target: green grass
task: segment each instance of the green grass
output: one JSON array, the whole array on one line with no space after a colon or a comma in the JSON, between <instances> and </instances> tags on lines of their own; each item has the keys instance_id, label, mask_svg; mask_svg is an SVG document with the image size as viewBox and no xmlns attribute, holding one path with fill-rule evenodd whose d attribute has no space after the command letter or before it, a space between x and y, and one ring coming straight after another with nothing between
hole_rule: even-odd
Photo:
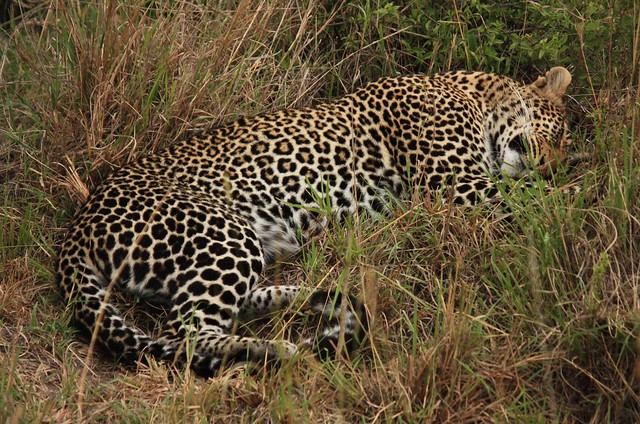
<instances>
[{"instance_id":1,"label":"green grass","mask_svg":"<svg viewBox=\"0 0 640 424\"><path fill-rule=\"evenodd\" d=\"M468 22L448 32L449 21L430 18L437 11L416 0L400 10L382 1L354 2L334 8L312 1L294 2L224 1L208 6L177 0L112 2L59 2L24 16L0 36L0 323L0 421L17 422L409 422L640 422L640 160L638 129L638 23L625 14L615 15L620 7L638 10L638 1L617 2L608 12L599 6L531 9L546 19L536 29L561 28L561 39L578 37L567 29L583 24L585 49L558 51L557 41L522 49L522 56L504 59L505 45L471 27L483 11L485 20L496 19L503 9L488 12L477 5L449 10ZM375 76L411 70L428 71L468 63L535 76L525 71L559 64L535 62L535 58L561 58L574 66L575 81L569 106L576 114L576 151L588 152L590 158L569 172L560 171L554 182L561 189L549 196L535 187L510 199L512 213L507 219L484 208L464 210L415 194L404 200L388 219L374 221L363 215L309 241L298 258L286 258L267 273L268 281L338 289L361 295L369 309L372 325L367 345L350 357L325 364L305 353L278 368L252 374L235 368L207 381L162 365L126 369L97 354L88 359L87 343L69 325L68 313L57 295L53 271L56 249L73 212L96 183L116 166L166 145L192 129L216 125L238 116L315 103L350 90ZM294 337L313 323L294 311L269 317L267 329L247 329L267 337ZM470 39L498 54L494 62L467 55L457 62L455 52L473 51ZM633 29L631 44L618 44L619 29ZM142 301L125 311L129 318L135 308L151 314ZM426 22L442 25L429 34L429 26L410 26ZM521 34L512 43L519 45L528 39ZM440 54L427 49L439 44Z\"/></svg>"}]
</instances>

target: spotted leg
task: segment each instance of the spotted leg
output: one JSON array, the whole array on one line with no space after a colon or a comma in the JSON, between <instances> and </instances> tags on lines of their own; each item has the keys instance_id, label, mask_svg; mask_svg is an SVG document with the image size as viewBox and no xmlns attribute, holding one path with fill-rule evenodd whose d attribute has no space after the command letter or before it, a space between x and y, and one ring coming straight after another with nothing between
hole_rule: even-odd
<instances>
[{"instance_id":1,"label":"spotted leg","mask_svg":"<svg viewBox=\"0 0 640 424\"><path fill-rule=\"evenodd\" d=\"M301 290L299 286L281 285L272 286L259 287L252 290L245 299L240 311L239 318L243 321L248 321L262 317L285 308L292 304L300 294Z\"/></svg>"},{"instance_id":2,"label":"spotted leg","mask_svg":"<svg viewBox=\"0 0 640 424\"><path fill-rule=\"evenodd\" d=\"M340 292L320 290L314 292L303 290L298 286L277 286L263 287L252 290L246 299L241 309L240 318L246 321L257 318L287 307L293 303L297 297L301 297L307 301L302 307L322 314L325 319L325 324L316 335L305 340L304 346L314 351L324 358L334 355L342 329L344 328L344 338L347 351L352 351L359 346L364 332L367 328L366 314L362 303L352 296L347 296L346 314L344 322L341 321L344 296Z\"/></svg>"},{"instance_id":3,"label":"spotted leg","mask_svg":"<svg viewBox=\"0 0 640 424\"><path fill-rule=\"evenodd\" d=\"M190 359L190 366L198 374L206 377L213 376L223 365L235 363L249 363L274 362L292 357L298 350L297 346L285 340L269 340L231 335L231 329L226 319L226 313L221 313L218 305L205 301L201 301L196 304L186 304L189 309L186 313L182 313L179 307L173 308L164 330L151 349L152 355L162 360L174 362L181 365Z\"/></svg>"}]
</instances>

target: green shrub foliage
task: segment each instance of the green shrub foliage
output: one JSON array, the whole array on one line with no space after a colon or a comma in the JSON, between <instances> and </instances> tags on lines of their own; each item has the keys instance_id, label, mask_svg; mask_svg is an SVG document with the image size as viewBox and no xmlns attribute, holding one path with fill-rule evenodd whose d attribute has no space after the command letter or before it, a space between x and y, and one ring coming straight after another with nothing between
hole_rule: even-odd
<instances>
[{"instance_id":1,"label":"green shrub foliage","mask_svg":"<svg viewBox=\"0 0 640 424\"><path fill-rule=\"evenodd\" d=\"M553 65L575 66L578 80L583 80L587 70L594 74L594 84L602 83L605 72L612 61L630 57L634 30L634 2L630 0L611 2L575 0L542 2L491 0L446 0L442 1L420 0L405 2L386 0L356 0L343 7L333 28L334 49L343 50L344 55L360 62L355 70L368 73L371 78L396 71L433 72L451 69L478 69L513 75L530 76ZM355 55L364 48L366 55ZM585 70L585 61L593 69Z\"/></svg>"}]
</instances>

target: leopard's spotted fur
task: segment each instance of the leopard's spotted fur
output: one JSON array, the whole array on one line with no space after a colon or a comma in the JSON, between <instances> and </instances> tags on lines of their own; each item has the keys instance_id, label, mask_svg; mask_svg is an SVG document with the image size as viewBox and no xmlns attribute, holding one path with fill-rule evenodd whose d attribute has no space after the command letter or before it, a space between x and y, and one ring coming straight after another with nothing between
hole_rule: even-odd
<instances>
[{"instance_id":1,"label":"leopard's spotted fur","mask_svg":"<svg viewBox=\"0 0 640 424\"><path fill-rule=\"evenodd\" d=\"M97 342L118 357L135 361L144 353L163 360L185 360L184 340L192 336L196 346L190 366L203 375L212 375L225 359L254 361L291 356L299 347L289 342L248 338L230 335L234 319L261 315L290 303L298 294L298 287L257 285L264 266L278 256L299 251L298 233L313 234L324 229L326 218L317 214L319 197L338 215L351 214L358 209L372 214L385 213L392 197L399 196L407 186L420 186L426 191L441 189L458 204L473 204L501 196L489 173L524 174L530 168L560 157L571 141L561 100L571 78L565 68L554 68L531 85L521 85L503 76L478 72L464 72L384 78L338 100L311 108L287 110L240 120L177 143L158 154L151 155L121 168L97 187L86 204L78 212L60 249L58 273L64 298L72 305L77 326L91 333L98 321ZM154 338L125 322L114 305L105 298L110 281L123 290L166 299L170 306L170 314L161 334ZM349 309L345 326L348 342L362 329L363 313ZM310 307L331 315L325 301L335 294L321 291L309 297ZM328 349L337 339L339 325L333 322L320 337L320 344Z\"/></svg>"}]
</instances>

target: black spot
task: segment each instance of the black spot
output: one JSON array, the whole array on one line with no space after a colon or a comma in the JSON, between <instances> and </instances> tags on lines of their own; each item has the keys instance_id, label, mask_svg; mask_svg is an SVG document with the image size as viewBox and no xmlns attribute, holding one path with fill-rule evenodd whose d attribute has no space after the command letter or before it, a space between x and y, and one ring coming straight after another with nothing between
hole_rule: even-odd
<instances>
[{"instance_id":1,"label":"black spot","mask_svg":"<svg viewBox=\"0 0 640 424\"><path fill-rule=\"evenodd\" d=\"M525 153L526 151L525 142L522 136L520 135L519 135L515 137L509 142L509 148L518 152L519 153Z\"/></svg>"},{"instance_id":2,"label":"black spot","mask_svg":"<svg viewBox=\"0 0 640 424\"><path fill-rule=\"evenodd\" d=\"M219 284L210 284L208 287L208 294L212 297L218 296L222 291L222 286Z\"/></svg>"},{"instance_id":3,"label":"black spot","mask_svg":"<svg viewBox=\"0 0 640 424\"><path fill-rule=\"evenodd\" d=\"M129 281L131 276L131 267L129 266L124 266L120 275L121 282L122 281Z\"/></svg>"},{"instance_id":4,"label":"black spot","mask_svg":"<svg viewBox=\"0 0 640 424\"><path fill-rule=\"evenodd\" d=\"M192 320L193 317L193 323L195 324L199 323L197 318L193 316L193 306L192 302L186 302L185 304L180 307L179 311L185 321L188 322Z\"/></svg>"},{"instance_id":5,"label":"black spot","mask_svg":"<svg viewBox=\"0 0 640 424\"><path fill-rule=\"evenodd\" d=\"M383 202L377 198L374 198L371 202L371 206L374 211L380 213L384 212L385 208L385 206Z\"/></svg>"},{"instance_id":6,"label":"black spot","mask_svg":"<svg viewBox=\"0 0 640 424\"><path fill-rule=\"evenodd\" d=\"M204 226L199 222L195 219L188 219L187 222L187 227L189 231L188 234L199 234L204 232Z\"/></svg>"},{"instance_id":7,"label":"black spot","mask_svg":"<svg viewBox=\"0 0 640 424\"><path fill-rule=\"evenodd\" d=\"M127 251L127 250L123 248L118 248L120 249L116 249L113 253L113 257L112 261L114 266L116 269L120 267L123 261L126 257L128 252Z\"/></svg>"},{"instance_id":8,"label":"black spot","mask_svg":"<svg viewBox=\"0 0 640 424\"><path fill-rule=\"evenodd\" d=\"M195 257L196 267L200 268L211 264L211 257L206 253L200 253Z\"/></svg>"},{"instance_id":9,"label":"black spot","mask_svg":"<svg viewBox=\"0 0 640 424\"><path fill-rule=\"evenodd\" d=\"M184 256L190 257L194 255L195 255L195 249L193 245L190 241L189 241L185 243L182 249L182 252Z\"/></svg>"},{"instance_id":10,"label":"black spot","mask_svg":"<svg viewBox=\"0 0 640 424\"><path fill-rule=\"evenodd\" d=\"M439 175L432 175L428 183L429 188L434 191L439 189L441 185L441 176Z\"/></svg>"},{"instance_id":11,"label":"black spot","mask_svg":"<svg viewBox=\"0 0 640 424\"><path fill-rule=\"evenodd\" d=\"M209 268L202 271L201 276L204 280L211 281L215 281L219 279L221 274L217 270L211 269Z\"/></svg>"},{"instance_id":12,"label":"black spot","mask_svg":"<svg viewBox=\"0 0 640 424\"><path fill-rule=\"evenodd\" d=\"M209 244L208 251L213 255L217 256L221 256L227 253L229 251L228 250L225 246L218 242L214 242Z\"/></svg>"},{"instance_id":13,"label":"black spot","mask_svg":"<svg viewBox=\"0 0 640 424\"><path fill-rule=\"evenodd\" d=\"M222 281L224 285L229 286L233 286L239 281L239 277L234 273L227 273L222 276Z\"/></svg>"},{"instance_id":14,"label":"black spot","mask_svg":"<svg viewBox=\"0 0 640 424\"><path fill-rule=\"evenodd\" d=\"M477 181L474 185L475 190L478 191L485 191L483 190L487 187L487 183L485 181L479 180L481 181Z\"/></svg>"},{"instance_id":15,"label":"black spot","mask_svg":"<svg viewBox=\"0 0 640 424\"><path fill-rule=\"evenodd\" d=\"M163 240L168 234L168 232L166 228L163 224L154 224L151 228L151 233L156 240Z\"/></svg>"},{"instance_id":16,"label":"black spot","mask_svg":"<svg viewBox=\"0 0 640 424\"><path fill-rule=\"evenodd\" d=\"M153 258L157 260L160 259L167 258L171 255L170 254L167 243L158 243L154 246L153 251Z\"/></svg>"},{"instance_id":17,"label":"black spot","mask_svg":"<svg viewBox=\"0 0 640 424\"><path fill-rule=\"evenodd\" d=\"M209 243L209 239L205 238L207 237L198 236L193 239L193 243L194 243L197 249L201 250L206 248Z\"/></svg>"},{"instance_id":18,"label":"black spot","mask_svg":"<svg viewBox=\"0 0 640 424\"><path fill-rule=\"evenodd\" d=\"M231 239L239 240L242 239L242 234L239 229L238 227L231 227L227 232L227 237Z\"/></svg>"},{"instance_id":19,"label":"black spot","mask_svg":"<svg viewBox=\"0 0 640 424\"><path fill-rule=\"evenodd\" d=\"M234 294L231 291L225 290L221 296L222 302L228 305L235 305L236 303L236 298Z\"/></svg>"},{"instance_id":20,"label":"black spot","mask_svg":"<svg viewBox=\"0 0 640 424\"><path fill-rule=\"evenodd\" d=\"M179 269L183 271L189 269L193 267L193 260L187 257L183 256L178 256L174 262L178 265Z\"/></svg>"},{"instance_id":21,"label":"black spot","mask_svg":"<svg viewBox=\"0 0 640 424\"><path fill-rule=\"evenodd\" d=\"M230 270L234 268L235 266L235 262L233 258L229 257L226 257L219 259L216 264L220 270Z\"/></svg>"},{"instance_id":22,"label":"black spot","mask_svg":"<svg viewBox=\"0 0 640 424\"><path fill-rule=\"evenodd\" d=\"M458 186L457 191L462 194L463 194L471 190L471 186L468 184L462 184Z\"/></svg>"},{"instance_id":23,"label":"black spot","mask_svg":"<svg viewBox=\"0 0 640 424\"><path fill-rule=\"evenodd\" d=\"M238 261L236 265L236 269L240 272L241 276L248 277L250 273L250 267L248 262L246 261L240 260L242 261Z\"/></svg>"},{"instance_id":24,"label":"black spot","mask_svg":"<svg viewBox=\"0 0 640 424\"><path fill-rule=\"evenodd\" d=\"M137 283L141 283L146 277L150 270L148 263L144 262L137 262L133 265L133 269L134 281Z\"/></svg>"},{"instance_id":25,"label":"black spot","mask_svg":"<svg viewBox=\"0 0 640 424\"><path fill-rule=\"evenodd\" d=\"M262 272L263 265L262 261L256 259L256 260L251 261L251 267L254 273L259 274Z\"/></svg>"},{"instance_id":26,"label":"black spot","mask_svg":"<svg viewBox=\"0 0 640 424\"><path fill-rule=\"evenodd\" d=\"M247 290L247 287L245 283L243 282L239 282L234 287L239 296L244 296Z\"/></svg>"},{"instance_id":27,"label":"black spot","mask_svg":"<svg viewBox=\"0 0 640 424\"><path fill-rule=\"evenodd\" d=\"M185 240L184 237L175 235L171 235L168 240L168 243L171 248L171 253L175 255L179 253Z\"/></svg>"},{"instance_id":28,"label":"black spot","mask_svg":"<svg viewBox=\"0 0 640 424\"><path fill-rule=\"evenodd\" d=\"M178 275L177 278L178 282L182 285L189 283L197 277L197 272L193 270L192 270L185 272Z\"/></svg>"},{"instance_id":29,"label":"black spot","mask_svg":"<svg viewBox=\"0 0 640 424\"><path fill-rule=\"evenodd\" d=\"M154 278L149 278L149 279L145 284L145 288L148 290L157 291L161 289L163 285L161 281L157 278L153 277Z\"/></svg>"},{"instance_id":30,"label":"black spot","mask_svg":"<svg viewBox=\"0 0 640 424\"><path fill-rule=\"evenodd\" d=\"M132 244L133 240L133 232L129 231L125 231L127 232L120 233L118 237L118 240L120 244L125 246L129 246Z\"/></svg>"},{"instance_id":31,"label":"black spot","mask_svg":"<svg viewBox=\"0 0 640 424\"><path fill-rule=\"evenodd\" d=\"M147 234L145 234L138 238L138 244L142 247L146 249L150 247L153 241L153 239Z\"/></svg>"},{"instance_id":32,"label":"black spot","mask_svg":"<svg viewBox=\"0 0 640 424\"><path fill-rule=\"evenodd\" d=\"M207 290L204 285L199 281L194 281L189 284L187 288L189 292L195 296L200 296L206 292Z\"/></svg>"}]
</instances>

